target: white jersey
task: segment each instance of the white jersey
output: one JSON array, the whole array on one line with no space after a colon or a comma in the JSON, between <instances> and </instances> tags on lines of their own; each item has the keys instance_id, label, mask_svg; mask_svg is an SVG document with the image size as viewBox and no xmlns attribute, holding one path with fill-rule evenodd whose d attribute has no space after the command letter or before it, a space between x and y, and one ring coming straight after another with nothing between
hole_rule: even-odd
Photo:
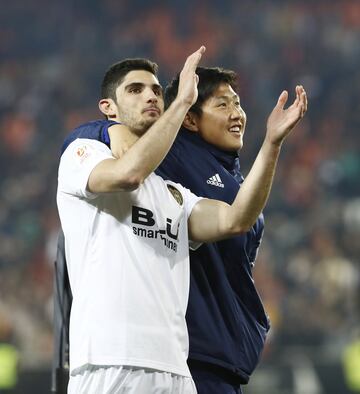
<instances>
[{"instance_id":1,"label":"white jersey","mask_svg":"<svg viewBox=\"0 0 360 394\"><path fill-rule=\"evenodd\" d=\"M65 237L65 249L73 300L70 321L70 372L86 364L105 365L124 365L154 369L186 376L191 376L186 362L188 354L188 338L185 317L189 287L189 253L187 221L193 207L200 199L180 185L151 174L136 191L93 194L86 190L89 174L101 160L112 158L111 150L99 141L86 139L77 139L68 146L61 159L59 169L57 200L60 218Z\"/></svg>"}]
</instances>

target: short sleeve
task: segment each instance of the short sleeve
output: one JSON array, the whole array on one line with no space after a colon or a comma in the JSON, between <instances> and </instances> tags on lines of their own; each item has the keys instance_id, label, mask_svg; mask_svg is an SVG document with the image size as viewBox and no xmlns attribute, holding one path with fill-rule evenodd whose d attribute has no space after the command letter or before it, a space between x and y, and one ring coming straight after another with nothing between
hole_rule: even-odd
<instances>
[{"instance_id":1,"label":"short sleeve","mask_svg":"<svg viewBox=\"0 0 360 394\"><path fill-rule=\"evenodd\" d=\"M184 197L184 207L186 214L186 218L188 219L191 214L193 208L196 204L198 202L203 199L203 197L199 197L197 196L188 189L177 183L174 183L175 186L180 189ZM167 183L171 183L168 180Z\"/></svg>"},{"instance_id":2,"label":"short sleeve","mask_svg":"<svg viewBox=\"0 0 360 394\"><path fill-rule=\"evenodd\" d=\"M186 217L187 221L194 207L199 201L203 199L203 197L199 197L197 196L188 189L177 183L172 183L177 186L176 187L180 189L184 197L184 208L186 215ZM189 240L189 246L191 250L195 250L199 248L202 244L202 242L195 242L191 240ZM171 183L173 182L167 181L167 183Z\"/></svg>"},{"instance_id":3,"label":"short sleeve","mask_svg":"<svg viewBox=\"0 0 360 394\"><path fill-rule=\"evenodd\" d=\"M62 156L60 162L58 176L58 188L59 192L70 194L81 197L92 198L96 196L96 194L90 193L87 189L87 185L90 174L97 164L106 159L113 159L110 149L104 144L99 141L81 138L74 141L67 147Z\"/></svg>"}]
</instances>

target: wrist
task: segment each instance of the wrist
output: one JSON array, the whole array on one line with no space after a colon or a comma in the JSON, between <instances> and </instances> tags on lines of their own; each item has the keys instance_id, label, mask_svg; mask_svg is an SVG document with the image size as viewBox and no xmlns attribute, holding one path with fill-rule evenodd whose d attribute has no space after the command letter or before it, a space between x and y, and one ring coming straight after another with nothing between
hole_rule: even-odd
<instances>
[{"instance_id":1,"label":"wrist","mask_svg":"<svg viewBox=\"0 0 360 394\"><path fill-rule=\"evenodd\" d=\"M181 111L185 111L186 114L191 107L193 103L189 102L190 101L181 97L177 96L173 102L170 107L174 106L177 109Z\"/></svg>"},{"instance_id":2,"label":"wrist","mask_svg":"<svg viewBox=\"0 0 360 394\"><path fill-rule=\"evenodd\" d=\"M285 140L281 139L272 139L268 137L265 137L263 144L263 146L265 149L273 151L274 153L278 152L279 153L281 149L283 141Z\"/></svg>"},{"instance_id":3,"label":"wrist","mask_svg":"<svg viewBox=\"0 0 360 394\"><path fill-rule=\"evenodd\" d=\"M282 145L285 138L283 137L274 138L274 136L271 136L272 133L268 131L267 132L265 138L264 143L269 144L267 145L272 146L275 148L281 148Z\"/></svg>"}]
</instances>

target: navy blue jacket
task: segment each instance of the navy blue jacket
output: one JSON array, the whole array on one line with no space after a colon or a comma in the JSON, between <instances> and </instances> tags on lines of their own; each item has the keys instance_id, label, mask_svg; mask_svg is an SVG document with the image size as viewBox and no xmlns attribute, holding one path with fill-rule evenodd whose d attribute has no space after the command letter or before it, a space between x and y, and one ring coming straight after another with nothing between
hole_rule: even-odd
<instances>
[{"instance_id":1,"label":"navy blue jacket","mask_svg":"<svg viewBox=\"0 0 360 394\"><path fill-rule=\"evenodd\" d=\"M186 318L188 327L190 344L189 360L196 360L224 367L238 376L245 384L258 363L269 326L269 322L254 284L252 270L263 233L264 224L263 215L260 215L251 230L245 234L211 244L203 244L198 250L190 252L191 270L190 293ZM164 178L177 182L188 188L197 195L232 203L243 180L240 170L238 154L223 151L209 144L196 134L182 128L169 153L156 172Z\"/></svg>"},{"instance_id":2,"label":"navy blue jacket","mask_svg":"<svg viewBox=\"0 0 360 394\"><path fill-rule=\"evenodd\" d=\"M203 362L222 367L238 376L242 384L247 383L251 374L257 365L264 346L266 334L269 329L269 322L254 284L252 270L263 233L264 224L263 215L260 215L251 230L245 234L211 244L203 244L198 250L190 252L191 270L190 291L189 302L186 316L189 333L190 346L189 359ZM231 204L235 197L243 180L240 172L239 157L235 154L222 151L206 142L196 134L182 128L169 153L156 172L165 179L170 179L183 185L199 196L221 200ZM110 147L110 140L107 127L117 122L98 120L80 126L65 140L62 151L77 138L97 139Z\"/></svg>"}]
</instances>

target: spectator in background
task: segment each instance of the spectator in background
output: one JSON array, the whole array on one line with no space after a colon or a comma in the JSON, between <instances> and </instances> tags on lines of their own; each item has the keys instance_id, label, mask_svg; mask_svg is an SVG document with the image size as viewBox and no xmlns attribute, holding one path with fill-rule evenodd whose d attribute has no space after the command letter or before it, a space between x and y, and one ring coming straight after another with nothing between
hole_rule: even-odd
<instances>
[{"instance_id":1,"label":"spectator in background","mask_svg":"<svg viewBox=\"0 0 360 394\"><path fill-rule=\"evenodd\" d=\"M7 394L13 393L17 383L18 377L19 352L18 351L14 344L13 333L13 327L11 322L7 320L0 309L0 393Z\"/></svg>"}]
</instances>

